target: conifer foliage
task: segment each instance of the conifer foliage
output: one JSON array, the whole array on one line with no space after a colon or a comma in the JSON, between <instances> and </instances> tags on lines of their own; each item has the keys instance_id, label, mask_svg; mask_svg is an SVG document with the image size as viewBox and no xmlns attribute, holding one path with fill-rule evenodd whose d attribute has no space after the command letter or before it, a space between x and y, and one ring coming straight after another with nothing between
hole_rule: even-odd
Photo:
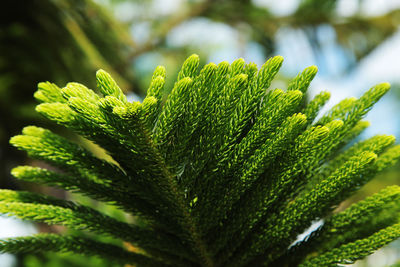
<instances>
[{"instance_id":1,"label":"conifer foliage","mask_svg":"<svg viewBox=\"0 0 400 267\"><path fill-rule=\"evenodd\" d=\"M358 99L350 98L343 100L326 113L316 117L329 98L329 93L323 92L306 104L305 93L317 71L315 66L307 68L293 79L286 90L269 88L282 63L282 56L272 57L259 70L255 64L239 59L231 63L207 64L199 71L199 57L194 55L186 60L170 93L164 100L165 69L160 66L155 69L147 94L142 102L129 102L110 75L101 70L96 73L99 94L80 84L71 82L62 89L49 82L39 84L35 97L41 102L36 110L49 119L67 127L105 149L112 160L99 158L80 145L43 128L29 126L11 140L11 144L27 152L30 157L44 161L55 168L49 169L22 165L11 171L16 178L62 188L117 207L134 219L125 221L111 217L100 210L78 203L29 192L0 190L0 213L44 223L63 225L82 232L81 236L46 234L0 240L0 251L13 253L70 252L103 257L120 263L141 266L331 266L351 263L400 237L400 186L391 186L339 212L334 208L374 177L376 173L394 164L400 156L400 146L394 144L394 136L380 135L348 146L369 124L362 119L371 108L389 89L387 82L373 87ZM317 220L322 220L322 225L303 240L296 242L297 237ZM108 242L94 238L93 234L110 238L116 242ZM136 249L125 249L127 242Z\"/></svg>"}]
</instances>

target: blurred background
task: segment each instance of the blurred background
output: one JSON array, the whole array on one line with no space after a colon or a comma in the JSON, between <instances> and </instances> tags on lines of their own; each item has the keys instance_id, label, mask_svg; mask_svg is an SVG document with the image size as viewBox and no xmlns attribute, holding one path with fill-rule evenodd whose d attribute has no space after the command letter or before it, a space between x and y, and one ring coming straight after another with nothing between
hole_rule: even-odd
<instances>
[{"instance_id":1,"label":"blurred background","mask_svg":"<svg viewBox=\"0 0 400 267\"><path fill-rule=\"evenodd\" d=\"M371 126L360 138L366 138L376 134L393 134L400 137L400 40L400 0L229 0L31 0L6 0L1 2L0 15L0 188L27 189L64 197L65 192L16 181L9 175L11 168L21 164L36 164L8 144L9 137L19 133L23 126L33 124L49 128L59 132L66 132L33 112L36 104L32 96L39 81L51 81L61 87L71 81L81 82L95 89L95 71L100 68L109 72L132 99L141 99L147 89L152 72L157 65L164 65L167 70L167 88L170 88L184 59L194 53L200 54L202 63L228 61L241 57L260 66L270 57L279 54L285 58L284 65L274 86L285 88L287 81L307 66L317 65L320 71L312 84L309 93L310 98L322 90L330 91L332 95L328 108L344 97L357 96L377 83L388 81L392 84L392 91L379 102L368 116ZM1 255L0 267L19 266L35 267L42 266L113 266L109 263L95 258L90 259L66 255L49 254L36 256L25 256ZM0 218L0 237L26 235L40 231L61 232L65 229L31 224L13 219ZM380 175L341 207L346 206L391 184L400 184L400 165ZM391 266L400 260L400 242L394 242L388 247L357 263L356 266Z\"/></svg>"}]
</instances>

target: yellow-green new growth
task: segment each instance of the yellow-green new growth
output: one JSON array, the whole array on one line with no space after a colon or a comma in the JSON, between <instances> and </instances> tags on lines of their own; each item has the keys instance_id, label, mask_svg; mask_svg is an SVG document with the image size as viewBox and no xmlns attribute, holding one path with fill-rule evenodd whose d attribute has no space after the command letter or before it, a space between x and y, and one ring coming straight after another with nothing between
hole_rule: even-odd
<instances>
[{"instance_id":1,"label":"yellow-green new growth","mask_svg":"<svg viewBox=\"0 0 400 267\"><path fill-rule=\"evenodd\" d=\"M81 232L84 236L45 234L0 240L0 251L13 253L68 252L101 257L111 264L142 266L220 267L225 266L335 266L362 258L399 237L400 192L398 187L392 186L335 214L334 208L374 177L376 173L393 165L400 157L400 147L393 136L381 135L348 146L370 123L361 120L371 108L389 89L388 83L379 84L360 97L346 99L321 116L317 115L331 95L323 91L307 104L305 97L309 86L317 71L315 65L307 68L290 81L286 90L269 87L282 65L283 57L272 57L258 70L256 64L239 59L232 62L210 63L201 68L199 57L193 54L183 64L173 88L164 89L167 70L160 66L155 69L147 93L142 102L129 102L121 89L107 72L100 70L96 73L98 93L78 83L68 83L63 89L49 82L39 84L35 96L41 103L35 109L49 119L68 128L104 149L111 160L100 158L80 144L42 128L29 126L10 140L11 144L55 168L49 169L20 165L11 172L18 179L56 187L80 194L113 207L127 216L115 218L101 210L78 203L33 193L0 190L0 213L34 221L63 225ZM317 219L324 223L305 239L294 244L298 235L304 232ZM135 252L127 248L134 246Z\"/></svg>"}]
</instances>

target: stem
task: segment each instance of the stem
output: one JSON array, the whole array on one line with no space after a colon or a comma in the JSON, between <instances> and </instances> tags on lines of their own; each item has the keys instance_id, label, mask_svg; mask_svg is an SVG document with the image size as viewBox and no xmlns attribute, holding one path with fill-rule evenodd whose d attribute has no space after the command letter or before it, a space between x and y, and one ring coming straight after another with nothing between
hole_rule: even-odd
<instances>
[{"instance_id":1,"label":"stem","mask_svg":"<svg viewBox=\"0 0 400 267\"><path fill-rule=\"evenodd\" d=\"M161 168L163 176L164 176L168 183L167 184L169 187L169 192L171 196L175 201L178 205L179 210L178 213L182 215L183 220L181 223L182 229L186 230L189 238L195 246L194 250L203 261L205 267L213 267L214 265L211 255L207 250L207 248L199 233L195 223L192 218L185 206L185 202L183 198L183 194L180 193L174 177L170 172L166 164L164 159L161 155L158 150L154 145L151 139L148 131L143 124L139 122L138 124L145 138L146 143L151 147L156 162L159 162L159 167Z\"/></svg>"}]
</instances>

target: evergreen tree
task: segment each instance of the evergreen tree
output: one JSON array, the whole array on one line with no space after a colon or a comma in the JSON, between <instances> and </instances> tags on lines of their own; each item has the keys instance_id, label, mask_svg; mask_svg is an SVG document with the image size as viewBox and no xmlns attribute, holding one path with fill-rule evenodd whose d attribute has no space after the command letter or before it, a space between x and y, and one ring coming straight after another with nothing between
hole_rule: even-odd
<instances>
[{"instance_id":1,"label":"evergreen tree","mask_svg":"<svg viewBox=\"0 0 400 267\"><path fill-rule=\"evenodd\" d=\"M155 70L146 96L142 102L129 102L110 75L100 69L96 76L100 95L78 83L69 83L63 89L49 82L39 84L35 97L43 103L35 109L48 118L75 131L105 149L110 157L105 159L96 156L81 146L48 130L33 126L24 127L22 134L11 139L11 144L28 152L28 156L50 163L56 170L25 166L14 168L12 174L18 179L54 186L85 195L117 207L133 217L124 221L112 217L99 210L74 202L29 192L0 190L0 213L28 220L61 225L80 231L81 235L38 234L34 236L7 239L0 241L0 251L13 253L66 252L100 256L122 264L135 264L139 266L333 266L350 263L369 254L399 237L400 187L391 186L339 212L334 208L384 169L393 165L400 156L400 146L394 144L394 136L380 135L348 146L369 124L361 119L389 89L389 83L376 85L358 99L346 98L317 119L319 111L329 98L329 93L323 91L307 104L304 100L306 92L318 69L314 66L307 68L293 79L285 90L269 88L283 61L279 56L271 58L258 70L256 65L239 59L232 63L208 64L199 71L199 58L195 54L185 61L170 94L163 102L163 90L166 72L161 66ZM305 231L317 219L324 223L304 240L296 242L297 236ZM89 233L110 238L102 241Z\"/></svg>"}]
</instances>

